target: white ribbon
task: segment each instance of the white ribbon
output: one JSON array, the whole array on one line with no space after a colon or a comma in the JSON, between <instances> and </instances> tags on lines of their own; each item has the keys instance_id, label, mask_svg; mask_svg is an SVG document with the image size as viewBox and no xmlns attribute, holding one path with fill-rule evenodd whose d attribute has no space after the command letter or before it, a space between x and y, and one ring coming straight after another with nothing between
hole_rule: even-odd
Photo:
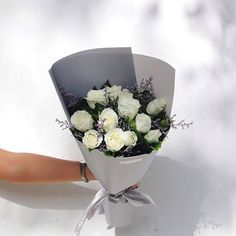
<instances>
[{"instance_id":1,"label":"white ribbon","mask_svg":"<svg viewBox=\"0 0 236 236\"><path fill-rule=\"evenodd\" d=\"M86 219L90 220L98 209L102 206L101 205L105 199L105 198L109 196L109 200L113 202L124 202L128 201L129 202L136 207L145 206L143 205L151 204L156 205L155 203L150 196L141 192L131 189L133 188L128 188L114 195L115 194L110 194L108 191L103 188L101 188L96 194L94 198L85 210L82 217L80 221L77 225L75 229L75 235L79 236L80 233L83 225L84 224Z\"/></svg>"}]
</instances>

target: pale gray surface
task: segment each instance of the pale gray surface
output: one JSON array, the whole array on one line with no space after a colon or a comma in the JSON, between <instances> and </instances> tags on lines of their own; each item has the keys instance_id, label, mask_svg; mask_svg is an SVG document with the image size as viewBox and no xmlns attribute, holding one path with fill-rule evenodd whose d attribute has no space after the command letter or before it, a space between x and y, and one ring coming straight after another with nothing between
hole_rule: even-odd
<instances>
[{"instance_id":1,"label":"pale gray surface","mask_svg":"<svg viewBox=\"0 0 236 236\"><path fill-rule=\"evenodd\" d=\"M115 0L89 1L78 0L60 1L26 1L0 0L0 71L1 75L0 98L1 103L0 116L0 135L1 147L9 150L35 152L67 159L80 159L81 156L76 143L67 131L62 131L55 123L55 118L66 119L48 74L48 68L57 60L78 51L94 48L131 46L134 53L153 56L168 62L176 69L175 97L173 107L173 113L177 113L179 120L183 118L194 122L193 127L185 132L171 131L161 153L170 158L158 158L143 182L147 183L144 190L152 195L159 204L157 211L153 208L142 212L141 219L134 225L123 229L107 230L104 216L97 216L85 224L81 235L135 235L192 236L236 236L236 212L235 137L236 97L235 62L236 56L235 45L235 0L209 0L203 1L189 0L173 1L133 0L127 1L125 8L122 1ZM7 236L69 235L82 214L82 210L92 198L94 190L85 190L73 184L42 186L11 185L1 182L0 191L0 234ZM63 199L59 197L62 192ZM98 189L97 185L92 188Z\"/></svg>"}]
</instances>

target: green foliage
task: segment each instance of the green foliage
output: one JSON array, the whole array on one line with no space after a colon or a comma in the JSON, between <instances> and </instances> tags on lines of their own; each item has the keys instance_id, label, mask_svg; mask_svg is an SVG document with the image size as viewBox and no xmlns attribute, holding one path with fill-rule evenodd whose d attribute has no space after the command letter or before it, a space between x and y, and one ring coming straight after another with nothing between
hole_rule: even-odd
<instances>
[{"instance_id":1,"label":"green foliage","mask_svg":"<svg viewBox=\"0 0 236 236\"><path fill-rule=\"evenodd\" d=\"M98 120L99 118L100 113L104 110L105 106L102 105L97 103L96 105L95 103L95 108L90 110L92 110L92 113L89 113L92 115L93 119Z\"/></svg>"},{"instance_id":2,"label":"green foliage","mask_svg":"<svg viewBox=\"0 0 236 236\"><path fill-rule=\"evenodd\" d=\"M157 151L157 150L161 148L161 146L162 142L160 140L157 144L153 145L151 146L153 146L153 150Z\"/></svg>"},{"instance_id":3,"label":"green foliage","mask_svg":"<svg viewBox=\"0 0 236 236\"><path fill-rule=\"evenodd\" d=\"M126 120L125 121L130 125L131 130L136 131L136 125L135 120L128 117L124 119Z\"/></svg>"},{"instance_id":4,"label":"green foliage","mask_svg":"<svg viewBox=\"0 0 236 236\"><path fill-rule=\"evenodd\" d=\"M102 124L98 122L99 116L104 109L109 107L115 111L118 115L118 127L125 131L130 130L135 132L138 139L136 145L133 147L129 147L125 146L120 150L116 152L113 152L107 149L104 139L97 149L102 152L107 156L117 157L121 156L126 157L145 154L151 153L154 150L158 150L161 146L162 142L166 136L168 131L172 124L172 120L167 114L165 108L156 115L151 115L147 114L146 109L149 102L156 98L154 96L152 90L151 79L146 83L143 79L141 88L133 88L131 92L133 93L133 98L138 99L140 102L141 106L138 113L144 113L150 116L152 121L151 125L151 129L159 129L162 134L159 138L159 142L155 144L149 144L144 137L146 135L141 133L136 130L136 126L135 119L131 119L127 117L120 117L118 110L118 98L113 100L107 95L107 102L106 106L96 103L94 109L90 108L87 102L86 98L79 98L77 102L67 108L70 115L79 110L86 110L90 114L91 114L94 120L94 129L101 135L105 135L105 131L102 128ZM72 126L70 129L75 138L81 142L83 138L84 133L77 130ZM110 81L107 80L100 89L107 87L111 87ZM94 90L98 89L94 86Z\"/></svg>"},{"instance_id":5,"label":"green foliage","mask_svg":"<svg viewBox=\"0 0 236 236\"><path fill-rule=\"evenodd\" d=\"M164 119L160 121L160 126L163 128L171 124L170 123L170 122L168 118Z\"/></svg>"},{"instance_id":6,"label":"green foliage","mask_svg":"<svg viewBox=\"0 0 236 236\"><path fill-rule=\"evenodd\" d=\"M112 109L118 114L118 98L117 98L113 100L109 97L107 98L108 100L108 102L106 107L108 107Z\"/></svg>"}]
</instances>

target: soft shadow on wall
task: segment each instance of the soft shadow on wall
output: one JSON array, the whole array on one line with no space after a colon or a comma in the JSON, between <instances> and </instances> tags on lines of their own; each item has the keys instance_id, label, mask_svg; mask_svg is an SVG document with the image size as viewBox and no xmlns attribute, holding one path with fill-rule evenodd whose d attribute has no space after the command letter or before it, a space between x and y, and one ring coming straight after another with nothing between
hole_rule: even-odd
<instances>
[{"instance_id":1,"label":"soft shadow on wall","mask_svg":"<svg viewBox=\"0 0 236 236\"><path fill-rule=\"evenodd\" d=\"M232 206L230 200L235 192L235 183L221 178L204 167L198 169L189 167L179 162L173 160L167 157L159 156L153 162L140 184L140 190L150 195L157 204L157 207L152 206L144 207L138 209L137 219L134 224L123 228L115 228L116 236L129 236L133 235L142 236L146 235L173 236L192 236L209 228L212 229L222 225L225 226L232 223L231 214ZM96 184L89 184L85 186L72 183L62 184L40 184L36 185L28 184L11 184L0 181L0 197L9 201L30 208L35 209L76 210L84 210L93 198L99 186ZM64 224L71 223L71 213L63 218ZM209 214L208 220L204 220L205 214ZM214 221L213 215L219 221ZM218 193L224 192L224 195ZM94 218L98 217L95 214Z\"/></svg>"},{"instance_id":2,"label":"soft shadow on wall","mask_svg":"<svg viewBox=\"0 0 236 236\"><path fill-rule=\"evenodd\" d=\"M88 187L84 187L74 183L48 184L11 184L3 182L0 182L0 197L9 201L29 208L36 209L45 209L68 210L84 210L93 198L97 190Z\"/></svg>"},{"instance_id":3,"label":"soft shadow on wall","mask_svg":"<svg viewBox=\"0 0 236 236\"><path fill-rule=\"evenodd\" d=\"M191 236L195 230L201 213L200 209L205 193L207 183L203 176L197 171L183 165L169 158L160 156L154 160L152 165L143 179L140 184L140 190L152 196L153 200L157 203L158 207L150 206L138 209L137 220L134 224L123 228L116 228L116 236L135 235L139 236L144 235L186 236ZM49 209L64 210L85 209L92 199L97 190L86 187L71 183L65 184L40 184L36 185L28 184L11 184L0 182L0 197L26 207L36 209Z\"/></svg>"},{"instance_id":4,"label":"soft shadow on wall","mask_svg":"<svg viewBox=\"0 0 236 236\"><path fill-rule=\"evenodd\" d=\"M165 236L193 236L197 224L201 214L201 210L200 210L202 202L205 196L207 183L204 177L199 172L169 158L161 156L154 160L153 163L143 180L142 179L140 190L150 195L157 204L157 207L151 206L138 209L138 219L133 225L122 228L116 228L116 236L129 236L133 235L140 236L148 235L150 236L154 235Z\"/></svg>"}]
</instances>

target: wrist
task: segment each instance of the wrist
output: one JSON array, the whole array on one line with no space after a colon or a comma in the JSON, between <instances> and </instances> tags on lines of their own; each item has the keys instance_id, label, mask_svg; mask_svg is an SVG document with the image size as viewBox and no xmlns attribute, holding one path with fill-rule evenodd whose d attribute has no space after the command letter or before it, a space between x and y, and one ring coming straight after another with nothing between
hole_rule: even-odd
<instances>
[{"instance_id":1,"label":"wrist","mask_svg":"<svg viewBox=\"0 0 236 236\"><path fill-rule=\"evenodd\" d=\"M89 181L89 180L87 176L86 170L87 168L87 164L85 162L81 161L79 164L80 168L80 176L81 180L85 182L86 183L90 182Z\"/></svg>"},{"instance_id":2,"label":"wrist","mask_svg":"<svg viewBox=\"0 0 236 236\"><path fill-rule=\"evenodd\" d=\"M81 161L80 163L79 161L80 171L80 177L81 181L84 181L86 183L90 181L91 180L95 180L96 178L90 170L85 162Z\"/></svg>"},{"instance_id":3,"label":"wrist","mask_svg":"<svg viewBox=\"0 0 236 236\"><path fill-rule=\"evenodd\" d=\"M89 166L86 166L86 170L84 171L86 171L86 175L89 180L96 180L96 178L93 174L88 167Z\"/></svg>"}]
</instances>

